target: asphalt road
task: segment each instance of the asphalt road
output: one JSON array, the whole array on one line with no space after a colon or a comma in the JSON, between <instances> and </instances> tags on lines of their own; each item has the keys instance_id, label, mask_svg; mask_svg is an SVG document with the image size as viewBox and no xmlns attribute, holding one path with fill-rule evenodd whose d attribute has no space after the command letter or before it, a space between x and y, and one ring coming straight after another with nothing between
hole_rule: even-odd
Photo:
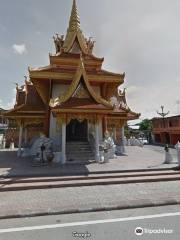
<instances>
[{"instance_id":1,"label":"asphalt road","mask_svg":"<svg viewBox=\"0 0 180 240\"><path fill-rule=\"evenodd\" d=\"M180 230L179 226L180 218L180 205L176 205L172 206L166 206L162 207L146 208L126 210L106 212L78 214L64 215L49 216L29 218L14 219L0 220L0 240L69 240L73 239L104 240L127 240L134 239L132 240L140 239L179 240L180 236ZM139 227L143 228L137 232L143 235L135 235L135 229ZM160 233L153 233L157 231Z\"/></svg>"}]
</instances>

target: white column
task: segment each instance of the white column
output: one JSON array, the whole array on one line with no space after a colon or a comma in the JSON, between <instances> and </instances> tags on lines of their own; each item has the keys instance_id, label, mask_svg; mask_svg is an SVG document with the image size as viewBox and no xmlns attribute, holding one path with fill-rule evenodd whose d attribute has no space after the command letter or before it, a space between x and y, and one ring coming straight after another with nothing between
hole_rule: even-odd
<instances>
[{"instance_id":1,"label":"white column","mask_svg":"<svg viewBox=\"0 0 180 240\"><path fill-rule=\"evenodd\" d=\"M116 127L113 127L113 139L115 143L117 139L116 138Z\"/></svg>"},{"instance_id":2,"label":"white column","mask_svg":"<svg viewBox=\"0 0 180 240\"><path fill-rule=\"evenodd\" d=\"M118 141L116 142L118 142L116 146L116 155L119 156L120 156L125 153L125 148L124 133L124 127L123 127L121 128L120 129L120 139L118 139Z\"/></svg>"},{"instance_id":3,"label":"white column","mask_svg":"<svg viewBox=\"0 0 180 240\"><path fill-rule=\"evenodd\" d=\"M66 163L66 123L63 119L62 126L62 154L61 158L62 156L61 163L64 164Z\"/></svg>"},{"instance_id":4,"label":"white column","mask_svg":"<svg viewBox=\"0 0 180 240\"><path fill-rule=\"evenodd\" d=\"M24 126L20 125L19 130L19 136L18 149L17 156L20 157L21 155L22 142L23 132L23 127Z\"/></svg>"},{"instance_id":5,"label":"white column","mask_svg":"<svg viewBox=\"0 0 180 240\"><path fill-rule=\"evenodd\" d=\"M100 157L99 152L99 121L98 118L95 124L95 160L98 161L99 161Z\"/></svg>"},{"instance_id":6,"label":"white column","mask_svg":"<svg viewBox=\"0 0 180 240\"><path fill-rule=\"evenodd\" d=\"M121 145L122 148L122 153L125 153L125 141L124 136L125 138L124 132L124 128L123 126L120 130L121 132L121 136L122 142L121 140L122 144L121 142L122 146Z\"/></svg>"},{"instance_id":7,"label":"white column","mask_svg":"<svg viewBox=\"0 0 180 240\"><path fill-rule=\"evenodd\" d=\"M24 143L27 144L27 127L25 127L24 132Z\"/></svg>"}]
</instances>

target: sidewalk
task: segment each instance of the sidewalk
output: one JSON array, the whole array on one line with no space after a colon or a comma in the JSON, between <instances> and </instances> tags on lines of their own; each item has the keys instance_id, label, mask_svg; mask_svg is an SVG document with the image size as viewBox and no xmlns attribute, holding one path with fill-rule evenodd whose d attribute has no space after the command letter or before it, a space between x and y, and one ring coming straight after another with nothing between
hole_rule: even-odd
<instances>
[{"instance_id":1,"label":"sidewalk","mask_svg":"<svg viewBox=\"0 0 180 240\"><path fill-rule=\"evenodd\" d=\"M180 181L173 181L171 182L143 183L120 185L98 186L82 187L58 189L34 190L23 191L3 192L0 193L0 219L7 218L30 216L51 215L55 214L72 213L84 212L99 211L120 209L155 206L174 204L180 204Z\"/></svg>"},{"instance_id":2,"label":"sidewalk","mask_svg":"<svg viewBox=\"0 0 180 240\"><path fill-rule=\"evenodd\" d=\"M40 167L33 167L32 160L31 158L17 158L15 151L0 151L0 176L17 177L49 176L66 175L88 174L94 172L120 171L140 169L147 169L151 170L152 169L169 168L176 167L177 165L175 150L170 150L173 152L174 162L171 164L163 164L165 156L164 155L164 151L162 147L145 146L144 148L131 146L132 147L126 147L126 155L118 157L109 161L109 163L103 164L94 163L90 164L77 164L69 163L65 165L56 164L52 164L52 166Z\"/></svg>"}]
</instances>

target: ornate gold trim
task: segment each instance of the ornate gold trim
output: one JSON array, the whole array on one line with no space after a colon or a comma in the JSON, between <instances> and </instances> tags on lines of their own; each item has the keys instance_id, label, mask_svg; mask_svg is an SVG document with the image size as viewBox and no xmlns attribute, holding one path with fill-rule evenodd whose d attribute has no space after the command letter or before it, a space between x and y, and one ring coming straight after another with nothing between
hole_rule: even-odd
<instances>
[{"instance_id":1,"label":"ornate gold trim","mask_svg":"<svg viewBox=\"0 0 180 240\"><path fill-rule=\"evenodd\" d=\"M61 54L60 56L56 57L58 56L50 56L50 63L55 64L60 64L62 67L62 65L66 66L70 64L74 64L74 66L78 65L77 60L77 58L73 58L73 57L71 58L61 57ZM88 65L93 66L101 66L103 61L102 59L98 60L94 59L84 59L85 66L88 67ZM33 69L30 70L33 71ZM45 70L44 68L43 70Z\"/></svg>"},{"instance_id":2,"label":"ornate gold trim","mask_svg":"<svg viewBox=\"0 0 180 240\"><path fill-rule=\"evenodd\" d=\"M35 124L39 124L43 123L42 119L40 118L35 117L37 118L28 118L30 117L26 118L28 117L25 118L15 119L18 126L27 127L28 125Z\"/></svg>"},{"instance_id":3,"label":"ornate gold trim","mask_svg":"<svg viewBox=\"0 0 180 240\"><path fill-rule=\"evenodd\" d=\"M38 93L42 99L45 104L47 104L49 100L49 88L48 84L44 84L44 83L37 80L38 79L31 78L31 81L35 87Z\"/></svg>"},{"instance_id":4,"label":"ornate gold trim","mask_svg":"<svg viewBox=\"0 0 180 240\"><path fill-rule=\"evenodd\" d=\"M76 114L84 112L82 113L93 113L108 114L112 114L113 112L113 110L100 110L96 109L98 110L91 109L93 110L89 109L52 109L52 112L57 113L78 113Z\"/></svg>"},{"instance_id":5,"label":"ornate gold trim","mask_svg":"<svg viewBox=\"0 0 180 240\"><path fill-rule=\"evenodd\" d=\"M93 89L90 85L88 81L88 78L85 70L84 65L82 58L81 57L79 64L79 66L74 77L74 79L67 91L66 93L59 97L55 99L51 99L50 104L51 107L54 107L59 105L64 102L65 102L72 96L81 80L81 76L83 76L84 81L87 88L87 89L92 97L97 103L102 104L109 108L113 109L113 106L108 102L100 96L99 96L95 93Z\"/></svg>"},{"instance_id":6,"label":"ornate gold trim","mask_svg":"<svg viewBox=\"0 0 180 240\"><path fill-rule=\"evenodd\" d=\"M73 113L75 114L67 114L67 124L69 124L69 123L72 119L76 119L81 122L85 120L92 120L92 122L95 118L95 115L93 114L85 114L81 113L77 114Z\"/></svg>"},{"instance_id":7,"label":"ornate gold trim","mask_svg":"<svg viewBox=\"0 0 180 240\"><path fill-rule=\"evenodd\" d=\"M43 111L31 111L25 110L27 111L20 111L17 113L36 113L34 114L38 113L36 114L42 114L40 113L45 114L47 112Z\"/></svg>"},{"instance_id":8,"label":"ornate gold trim","mask_svg":"<svg viewBox=\"0 0 180 240\"><path fill-rule=\"evenodd\" d=\"M62 73L48 72L33 71L32 73L32 70L29 74L30 78L33 79L51 79L62 80L66 80L68 82L72 81L73 79L74 74L72 73ZM122 75L118 76L113 76L99 75L93 74L95 75L89 74L88 75L87 73L89 82L102 82L113 83L117 83L122 84L124 81L124 79Z\"/></svg>"},{"instance_id":9,"label":"ornate gold trim","mask_svg":"<svg viewBox=\"0 0 180 240\"><path fill-rule=\"evenodd\" d=\"M35 115L37 116L30 115L30 116L8 116L9 119L19 120L20 119L26 119L28 117L28 119L31 118L36 118L43 119L46 117L39 116Z\"/></svg>"},{"instance_id":10,"label":"ornate gold trim","mask_svg":"<svg viewBox=\"0 0 180 240\"><path fill-rule=\"evenodd\" d=\"M116 119L112 118L108 118L107 123L107 128L114 126L118 128L121 128L123 125L124 127L124 125L126 121L125 119L120 119L122 118Z\"/></svg>"}]
</instances>

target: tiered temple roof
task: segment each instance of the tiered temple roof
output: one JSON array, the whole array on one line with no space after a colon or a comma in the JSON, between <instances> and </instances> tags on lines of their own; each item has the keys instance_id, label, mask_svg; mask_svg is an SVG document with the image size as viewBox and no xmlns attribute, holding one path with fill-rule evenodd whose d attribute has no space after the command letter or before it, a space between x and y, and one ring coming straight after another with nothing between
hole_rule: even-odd
<instances>
[{"instance_id":1,"label":"tiered temple roof","mask_svg":"<svg viewBox=\"0 0 180 240\"><path fill-rule=\"evenodd\" d=\"M14 108L9 111L6 112L6 117L15 118L32 118L36 117L44 118L45 110L46 109L44 104L42 100L36 90L36 89L32 83L28 81L25 81L25 85L24 85L20 87L16 86L16 100Z\"/></svg>"},{"instance_id":2,"label":"tiered temple roof","mask_svg":"<svg viewBox=\"0 0 180 240\"><path fill-rule=\"evenodd\" d=\"M118 87L124 83L125 73L119 74L110 72L102 69L104 58L98 58L93 55L94 42L92 38L86 39L80 27L80 20L77 9L76 1L73 0L73 4L69 24L65 40L63 35L59 36L57 33L54 37L53 36L56 50L56 54L49 54L50 65L38 68L29 68L29 76L30 80L25 82L25 84L21 88L17 87L16 102L14 109L8 111L6 115L7 117L18 118L38 117L45 118L49 110L55 113L60 112L83 111L108 113L111 116L120 117L126 119L126 120L139 118L139 114L132 112L127 105L125 98L125 93L122 98L118 93ZM52 93L52 87L54 83L69 85L68 91L53 100ZM94 91L93 86L98 86L102 89L99 95ZM116 98L116 105L111 100L112 96Z\"/></svg>"}]
</instances>

